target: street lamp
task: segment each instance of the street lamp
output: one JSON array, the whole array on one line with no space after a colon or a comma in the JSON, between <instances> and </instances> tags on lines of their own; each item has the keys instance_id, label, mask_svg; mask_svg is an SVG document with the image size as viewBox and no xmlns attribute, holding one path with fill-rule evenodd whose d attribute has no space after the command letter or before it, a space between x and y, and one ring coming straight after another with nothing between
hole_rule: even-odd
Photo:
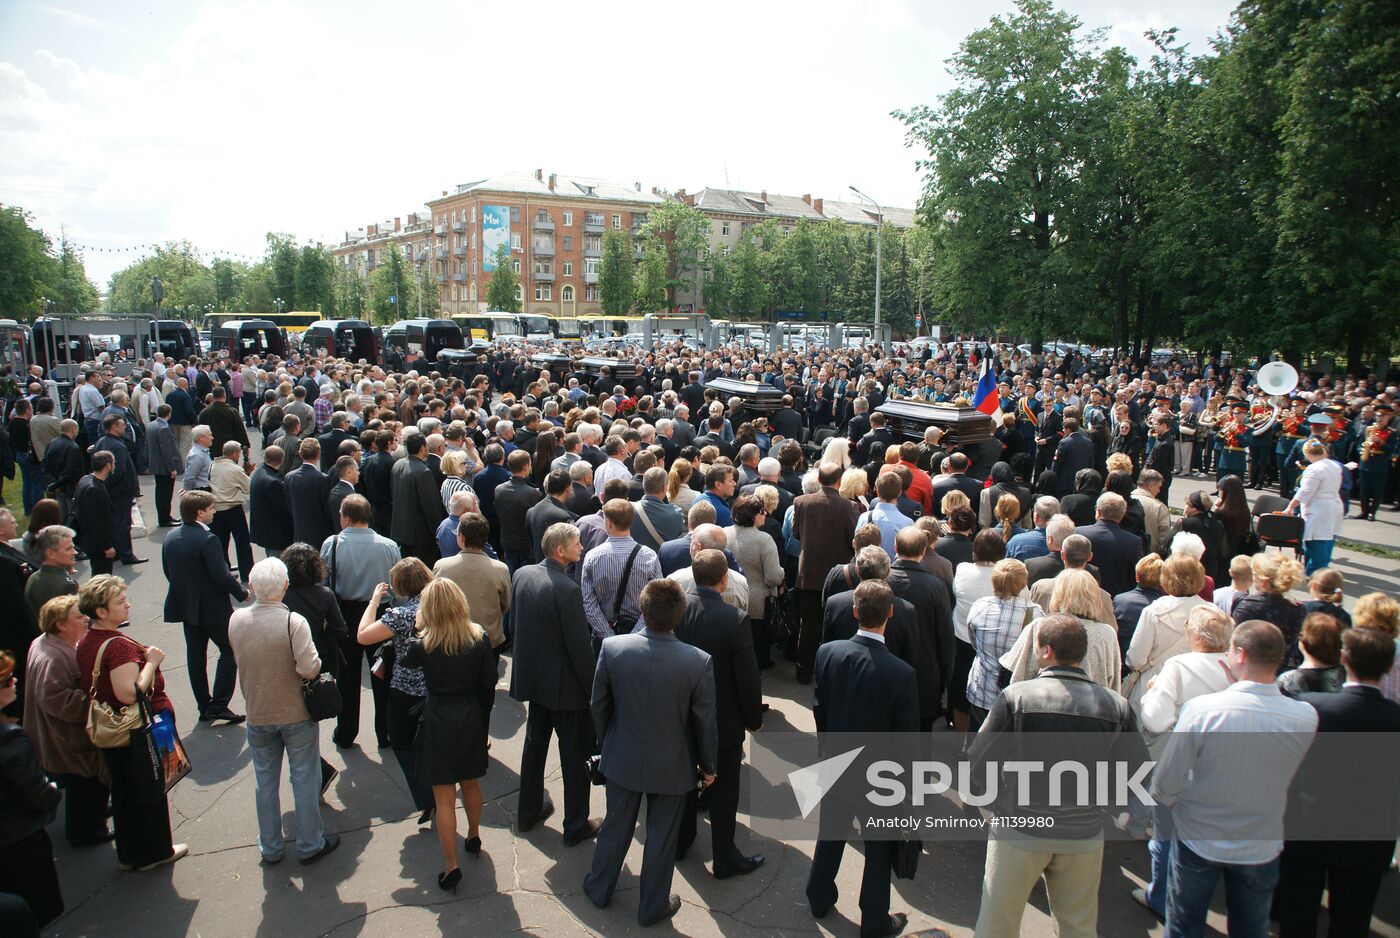
<instances>
[{"instance_id":1,"label":"street lamp","mask_svg":"<svg viewBox=\"0 0 1400 938\"><path fill-rule=\"evenodd\" d=\"M875 295L874 329L883 350L886 355L890 353L889 344L885 339L881 324L881 285L882 273L881 252L883 213L882 207L873 199L854 186L847 187L859 197L869 202L875 207L877 216Z\"/></svg>"},{"instance_id":2,"label":"street lamp","mask_svg":"<svg viewBox=\"0 0 1400 938\"><path fill-rule=\"evenodd\" d=\"M277 311L280 314L282 311L285 304L284 300L280 297L276 297L274 301Z\"/></svg>"}]
</instances>

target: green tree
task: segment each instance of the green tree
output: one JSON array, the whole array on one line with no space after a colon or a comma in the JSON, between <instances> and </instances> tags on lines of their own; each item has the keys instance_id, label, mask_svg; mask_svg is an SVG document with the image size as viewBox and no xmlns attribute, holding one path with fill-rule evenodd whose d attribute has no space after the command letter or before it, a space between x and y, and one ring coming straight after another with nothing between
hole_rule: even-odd
<instances>
[{"instance_id":1,"label":"green tree","mask_svg":"<svg viewBox=\"0 0 1400 938\"><path fill-rule=\"evenodd\" d=\"M327 250L318 246L306 245L301 248L297 261L295 276L295 292L299 308L306 310L318 310L329 318L335 315L334 281L332 262Z\"/></svg>"},{"instance_id":2,"label":"green tree","mask_svg":"<svg viewBox=\"0 0 1400 938\"><path fill-rule=\"evenodd\" d=\"M283 311L299 309L296 291L297 270L299 257L294 238L290 235L270 232L266 235L267 247L265 257L270 267L270 287L274 294L274 299L281 298Z\"/></svg>"},{"instance_id":3,"label":"green tree","mask_svg":"<svg viewBox=\"0 0 1400 938\"><path fill-rule=\"evenodd\" d=\"M50 261L46 287L48 295L53 302L50 308L52 312L64 315L83 315L98 310L100 303L98 292L88 278L82 258L65 239L60 244L59 255Z\"/></svg>"},{"instance_id":4,"label":"green tree","mask_svg":"<svg viewBox=\"0 0 1400 938\"><path fill-rule=\"evenodd\" d=\"M377 320L385 324L413 316L416 287L412 273L396 243L391 240L380 252L380 263L371 274L370 295L370 305Z\"/></svg>"},{"instance_id":5,"label":"green tree","mask_svg":"<svg viewBox=\"0 0 1400 938\"><path fill-rule=\"evenodd\" d=\"M416 265L415 274L415 280L418 292L418 305L415 311L424 317L431 318L438 316L441 311L441 296L438 287L432 280L428 263Z\"/></svg>"},{"instance_id":6,"label":"green tree","mask_svg":"<svg viewBox=\"0 0 1400 938\"><path fill-rule=\"evenodd\" d=\"M238 294L242 279L247 275L248 265L229 260L216 258L211 265L214 278L215 306L221 312L230 309Z\"/></svg>"},{"instance_id":7,"label":"green tree","mask_svg":"<svg viewBox=\"0 0 1400 938\"><path fill-rule=\"evenodd\" d=\"M42 298L51 260L49 239L41 230L33 226L31 216L15 206L0 208L0 310L4 310L5 315L23 319L32 319L43 314Z\"/></svg>"},{"instance_id":8,"label":"green tree","mask_svg":"<svg viewBox=\"0 0 1400 938\"><path fill-rule=\"evenodd\" d=\"M336 308L345 318L356 319L365 319L369 293L366 281L351 267L340 267L336 279Z\"/></svg>"},{"instance_id":9,"label":"green tree","mask_svg":"<svg viewBox=\"0 0 1400 938\"><path fill-rule=\"evenodd\" d=\"M490 275L490 280L487 286L485 301L489 310L516 313L521 312L521 302L517 294L521 279L514 271L509 248L503 244L498 247L495 257L495 269Z\"/></svg>"},{"instance_id":10,"label":"green tree","mask_svg":"<svg viewBox=\"0 0 1400 938\"><path fill-rule=\"evenodd\" d=\"M728 311L737 316L749 317L757 315L768 306L766 285L763 275L763 262L752 232L747 232L726 258L730 282L730 307Z\"/></svg>"},{"instance_id":11,"label":"green tree","mask_svg":"<svg viewBox=\"0 0 1400 938\"><path fill-rule=\"evenodd\" d=\"M680 201L666 201L649 211L647 221L639 231L639 241L643 247L644 258L647 249L654 244L662 248L665 267L665 288L668 298L674 296L676 290L692 290L701 277L701 268L708 242L711 222L697 209Z\"/></svg>"},{"instance_id":12,"label":"green tree","mask_svg":"<svg viewBox=\"0 0 1400 938\"><path fill-rule=\"evenodd\" d=\"M196 311L215 302L215 282L212 272L203 264L197 248L188 241L166 243L156 248L154 253L113 274L110 281L106 301L106 311L118 315L149 314L155 309L150 290L152 277L160 277L164 290L162 308L168 311L182 311L186 317L193 318Z\"/></svg>"},{"instance_id":13,"label":"green tree","mask_svg":"<svg viewBox=\"0 0 1400 938\"><path fill-rule=\"evenodd\" d=\"M599 269L599 297L603 312L610 315L626 315L632 311L634 292L634 271L633 250L630 235L626 230L609 228L602 236L602 253Z\"/></svg>"},{"instance_id":14,"label":"green tree","mask_svg":"<svg viewBox=\"0 0 1400 938\"><path fill-rule=\"evenodd\" d=\"M644 314L664 308L667 303L666 249L663 244L653 241L645 247L642 259L637 265L635 271L634 302L637 311Z\"/></svg>"}]
</instances>

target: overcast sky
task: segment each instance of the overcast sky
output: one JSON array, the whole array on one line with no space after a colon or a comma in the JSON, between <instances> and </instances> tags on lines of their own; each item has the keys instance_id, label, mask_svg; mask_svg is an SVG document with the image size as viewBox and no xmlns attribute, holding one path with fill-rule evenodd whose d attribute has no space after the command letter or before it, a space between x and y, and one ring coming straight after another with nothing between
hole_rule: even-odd
<instances>
[{"instance_id":1,"label":"overcast sky","mask_svg":"<svg viewBox=\"0 0 1400 938\"><path fill-rule=\"evenodd\" d=\"M331 244L366 222L406 215L449 186L519 168L691 191L712 186L845 198L852 183L886 204L913 206L922 186L892 109L931 102L950 85L944 64L962 37L1011 5L1010 0L863 0L859 3L713 0L685 5L648 2L461 2L162 0L0 1L0 202L28 208L44 228L84 246L88 272L104 289L109 275L141 255L95 251L187 237L209 255L260 254L269 229ZM1063 0L1087 26L1108 29L1108 41L1146 55L1145 30L1175 25L1194 49L1204 51L1235 5L1226 0Z\"/></svg>"}]
</instances>

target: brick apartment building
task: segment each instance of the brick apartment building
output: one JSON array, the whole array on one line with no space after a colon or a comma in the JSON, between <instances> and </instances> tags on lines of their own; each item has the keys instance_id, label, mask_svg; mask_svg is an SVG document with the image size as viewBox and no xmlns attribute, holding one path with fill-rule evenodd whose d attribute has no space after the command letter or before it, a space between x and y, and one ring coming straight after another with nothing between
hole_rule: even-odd
<instances>
[{"instance_id":1,"label":"brick apartment building","mask_svg":"<svg viewBox=\"0 0 1400 938\"><path fill-rule=\"evenodd\" d=\"M430 213L424 210L407 215L407 224L400 216L388 221L370 224L363 228L345 232L342 242L328 249L336 267L350 270L364 279L383 262L383 252L391 242L402 250L409 265L426 263L431 255L433 244L433 227Z\"/></svg>"}]
</instances>

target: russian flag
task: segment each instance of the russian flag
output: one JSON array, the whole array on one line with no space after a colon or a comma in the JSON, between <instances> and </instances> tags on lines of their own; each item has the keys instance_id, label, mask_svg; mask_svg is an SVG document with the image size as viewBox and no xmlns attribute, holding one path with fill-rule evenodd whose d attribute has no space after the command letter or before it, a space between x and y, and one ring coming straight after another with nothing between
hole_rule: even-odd
<instances>
[{"instance_id":1,"label":"russian flag","mask_svg":"<svg viewBox=\"0 0 1400 938\"><path fill-rule=\"evenodd\" d=\"M1000 426L1002 415L999 396L995 380L990 369L990 359L983 360L979 381L975 391L973 403L974 408L990 416L996 426Z\"/></svg>"}]
</instances>

